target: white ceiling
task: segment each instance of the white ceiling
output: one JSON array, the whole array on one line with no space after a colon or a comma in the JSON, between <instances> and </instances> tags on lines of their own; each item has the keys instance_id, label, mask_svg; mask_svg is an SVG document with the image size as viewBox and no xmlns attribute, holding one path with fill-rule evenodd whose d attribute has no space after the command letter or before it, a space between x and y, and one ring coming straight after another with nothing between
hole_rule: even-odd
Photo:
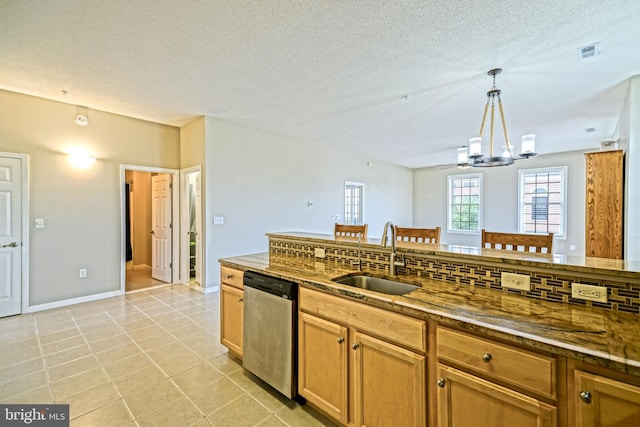
<instances>
[{"instance_id":1,"label":"white ceiling","mask_svg":"<svg viewBox=\"0 0 640 427\"><path fill-rule=\"evenodd\" d=\"M456 149L478 133L487 90L492 86L486 71L499 66L505 70L497 77L511 138L519 152L519 136L536 132L538 153L548 153L598 147L600 141L613 136L631 76L640 73L640 0L433 0L429 1L385 0L200 0L0 0L0 88L129 116L179 126L201 114L359 153L367 160L380 159L412 168L454 162ZM578 62L577 48L599 41L601 55Z\"/></svg>"}]
</instances>

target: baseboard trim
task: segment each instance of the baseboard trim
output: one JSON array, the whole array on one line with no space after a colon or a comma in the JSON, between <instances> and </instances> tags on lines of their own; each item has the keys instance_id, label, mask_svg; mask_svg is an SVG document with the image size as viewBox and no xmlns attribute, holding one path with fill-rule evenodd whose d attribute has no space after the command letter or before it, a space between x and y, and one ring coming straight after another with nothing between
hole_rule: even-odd
<instances>
[{"instance_id":1,"label":"baseboard trim","mask_svg":"<svg viewBox=\"0 0 640 427\"><path fill-rule=\"evenodd\" d=\"M214 285L216 286L210 286L206 288L203 289L204 293L207 294L217 292L220 290L220 286L218 285Z\"/></svg>"},{"instance_id":2,"label":"baseboard trim","mask_svg":"<svg viewBox=\"0 0 640 427\"><path fill-rule=\"evenodd\" d=\"M121 291L117 290L119 291L114 291L91 295L80 297L64 300L48 303L31 306L28 307L28 313L30 313L42 311L57 308L73 305L81 303L94 301L113 297L122 295Z\"/></svg>"}]
</instances>

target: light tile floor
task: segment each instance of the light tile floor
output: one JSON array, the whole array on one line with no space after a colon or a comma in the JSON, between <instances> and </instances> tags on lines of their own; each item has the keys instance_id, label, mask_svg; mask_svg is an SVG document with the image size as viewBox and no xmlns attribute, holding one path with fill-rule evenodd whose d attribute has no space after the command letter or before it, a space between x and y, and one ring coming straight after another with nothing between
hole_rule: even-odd
<instances>
[{"instance_id":1,"label":"light tile floor","mask_svg":"<svg viewBox=\"0 0 640 427\"><path fill-rule=\"evenodd\" d=\"M184 285L172 285L94 302L85 303L52 310L0 319L0 403L70 403L71 426L247 426L335 426L332 422L311 408L288 400L243 368L238 361L228 356L226 348L219 344L219 293L204 295Z\"/></svg>"}]
</instances>

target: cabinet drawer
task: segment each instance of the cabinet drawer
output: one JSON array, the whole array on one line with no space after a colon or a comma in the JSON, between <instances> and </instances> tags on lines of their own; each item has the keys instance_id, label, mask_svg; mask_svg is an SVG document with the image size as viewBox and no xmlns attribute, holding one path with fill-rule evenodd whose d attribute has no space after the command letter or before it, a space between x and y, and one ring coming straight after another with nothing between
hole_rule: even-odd
<instances>
[{"instance_id":1,"label":"cabinet drawer","mask_svg":"<svg viewBox=\"0 0 640 427\"><path fill-rule=\"evenodd\" d=\"M299 288L299 306L301 310L335 321L343 325L352 327L360 331L366 332L421 352L426 352L427 347L426 340L426 322L386 310L370 306L325 293L305 288Z\"/></svg>"},{"instance_id":2,"label":"cabinet drawer","mask_svg":"<svg viewBox=\"0 0 640 427\"><path fill-rule=\"evenodd\" d=\"M243 271L224 266L221 266L221 283L241 289L243 289Z\"/></svg>"},{"instance_id":3,"label":"cabinet drawer","mask_svg":"<svg viewBox=\"0 0 640 427\"><path fill-rule=\"evenodd\" d=\"M437 333L437 356L442 361L475 371L488 377L538 394L553 399L557 398L556 375L556 359L507 345L446 328L438 326Z\"/></svg>"}]
</instances>

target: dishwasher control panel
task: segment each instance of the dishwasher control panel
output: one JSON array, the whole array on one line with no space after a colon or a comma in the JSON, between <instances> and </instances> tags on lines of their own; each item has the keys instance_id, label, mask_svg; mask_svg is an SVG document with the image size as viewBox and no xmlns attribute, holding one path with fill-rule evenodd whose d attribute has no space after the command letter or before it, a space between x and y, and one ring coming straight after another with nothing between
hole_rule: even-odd
<instances>
[{"instance_id":1,"label":"dishwasher control panel","mask_svg":"<svg viewBox=\"0 0 640 427\"><path fill-rule=\"evenodd\" d=\"M250 271L246 271L244 274L243 285L255 288L286 299L295 300L297 296L297 284L286 280Z\"/></svg>"}]
</instances>

